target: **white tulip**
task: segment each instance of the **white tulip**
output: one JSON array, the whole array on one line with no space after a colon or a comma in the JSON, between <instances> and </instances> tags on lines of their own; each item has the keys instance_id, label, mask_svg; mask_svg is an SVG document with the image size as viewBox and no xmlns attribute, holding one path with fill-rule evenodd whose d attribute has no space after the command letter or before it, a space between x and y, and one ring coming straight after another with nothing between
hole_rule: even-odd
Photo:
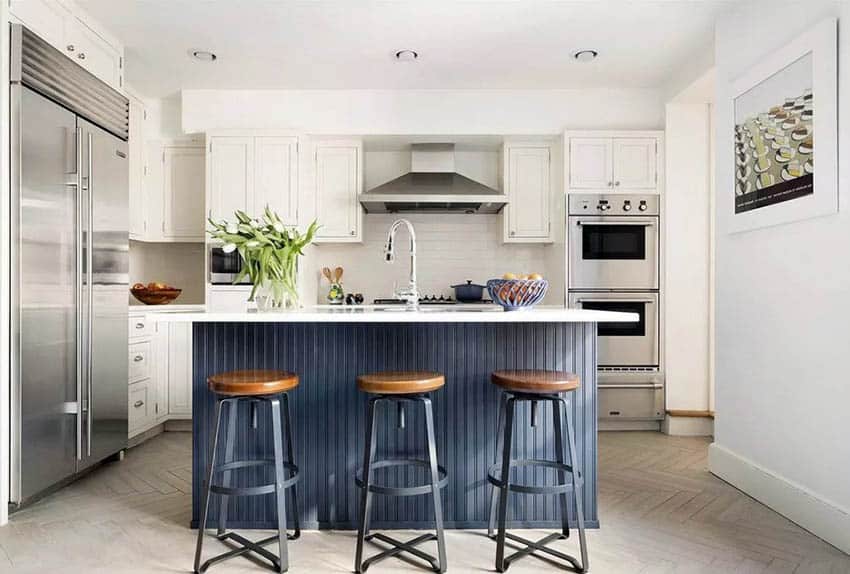
<instances>
[{"instance_id":1,"label":"white tulip","mask_svg":"<svg viewBox=\"0 0 850 574\"><path fill-rule=\"evenodd\" d=\"M251 227L255 228L255 229L260 227L261 223L257 220L255 219L250 222Z\"/></svg>"},{"instance_id":2,"label":"white tulip","mask_svg":"<svg viewBox=\"0 0 850 574\"><path fill-rule=\"evenodd\" d=\"M229 234L237 234L238 232L238 227L236 223L227 223L226 226L226 232Z\"/></svg>"},{"instance_id":3,"label":"white tulip","mask_svg":"<svg viewBox=\"0 0 850 574\"><path fill-rule=\"evenodd\" d=\"M259 246L259 241L255 240L250 240L245 243L246 247L251 248L253 248Z\"/></svg>"},{"instance_id":4,"label":"white tulip","mask_svg":"<svg viewBox=\"0 0 850 574\"><path fill-rule=\"evenodd\" d=\"M281 233L284 231L285 227L281 222L274 222L273 227L276 232Z\"/></svg>"},{"instance_id":5,"label":"white tulip","mask_svg":"<svg viewBox=\"0 0 850 574\"><path fill-rule=\"evenodd\" d=\"M222 251L225 253L231 253L236 250L237 246L233 243L227 243L222 246Z\"/></svg>"}]
</instances>

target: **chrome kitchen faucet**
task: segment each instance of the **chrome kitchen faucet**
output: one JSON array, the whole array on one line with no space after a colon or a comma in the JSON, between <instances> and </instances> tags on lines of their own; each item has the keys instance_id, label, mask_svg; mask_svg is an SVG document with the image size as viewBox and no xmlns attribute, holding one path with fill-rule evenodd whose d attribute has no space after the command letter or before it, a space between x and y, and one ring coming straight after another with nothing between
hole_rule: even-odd
<instances>
[{"instance_id":1,"label":"chrome kitchen faucet","mask_svg":"<svg viewBox=\"0 0 850 574\"><path fill-rule=\"evenodd\" d=\"M413 226L407 219L399 219L394 222L389 229L385 249L385 261L391 263L395 260L394 247L395 234L400 226L405 225L408 231L410 240L410 270L409 283L406 288L397 289L394 294L396 298L404 300L409 305L418 305L419 293L417 286L416 275L416 238Z\"/></svg>"}]
</instances>

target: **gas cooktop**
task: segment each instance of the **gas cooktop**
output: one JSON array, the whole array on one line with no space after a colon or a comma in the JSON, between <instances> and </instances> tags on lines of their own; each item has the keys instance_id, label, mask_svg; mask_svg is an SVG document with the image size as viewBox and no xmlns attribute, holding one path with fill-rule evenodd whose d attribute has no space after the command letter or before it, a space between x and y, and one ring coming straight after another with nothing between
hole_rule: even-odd
<instances>
[{"instance_id":1,"label":"gas cooktop","mask_svg":"<svg viewBox=\"0 0 850 574\"><path fill-rule=\"evenodd\" d=\"M421 305L453 305L457 304L462 305L468 304L472 305L493 304L493 301L488 299L483 299L478 301L460 302L451 297L431 295L419 298L418 303ZM407 304L405 300L391 298L381 299L380 298L373 301L374 304L379 305Z\"/></svg>"}]
</instances>

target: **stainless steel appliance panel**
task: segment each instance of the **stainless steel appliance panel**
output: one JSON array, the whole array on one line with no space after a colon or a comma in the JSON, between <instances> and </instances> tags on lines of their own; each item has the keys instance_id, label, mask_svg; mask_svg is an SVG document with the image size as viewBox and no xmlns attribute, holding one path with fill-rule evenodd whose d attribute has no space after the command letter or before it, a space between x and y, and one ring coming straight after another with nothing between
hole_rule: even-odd
<instances>
[{"instance_id":1,"label":"stainless steel appliance panel","mask_svg":"<svg viewBox=\"0 0 850 574\"><path fill-rule=\"evenodd\" d=\"M77 119L82 130L83 152L83 186L89 199L88 203L85 265L88 302L83 303L86 309L87 357L85 384L86 410L84 434L85 454L81 467L95 463L126 447L128 428L127 395L127 363L128 271L128 144L85 120Z\"/></svg>"},{"instance_id":2,"label":"stainless steel appliance panel","mask_svg":"<svg viewBox=\"0 0 850 574\"><path fill-rule=\"evenodd\" d=\"M629 293L625 292L592 292L570 292L568 299L570 307L597 310L638 313L640 320L635 323L599 323L598 328L598 366L603 367L657 367L659 363L659 294L654 292Z\"/></svg>"},{"instance_id":3,"label":"stainless steel appliance panel","mask_svg":"<svg viewBox=\"0 0 850 574\"><path fill-rule=\"evenodd\" d=\"M572 216L568 217L570 259L568 267L570 289L639 289L656 290L659 286L659 222L656 216L596 216Z\"/></svg>"},{"instance_id":4,"label":"stainless steel appliance panel","mask_svg":"<svg viewBox=\"0 0 850 574\"><path fill-rule=\"evenodd\" d=\"M610 420L660 420L664 418L665 412L665 398L664 379L662 373L649 370L634 369L618 371L600 371L598 375L598 414L601 419Z\"/></svg>"},{"instance_id":5,"label":"stainless steel appliance panel","mask_svg":"<svg viewBox=\"0 0 850 574\"><path fill-rule=\"evenodd\" d=\"M75 115L26 87L15 85L11 89L13 114L13 261L13 303L12 402L13 406L12 449L11 498L14 503L27 498L75 472L78 350L77 329L77 210L80 206L76 169L76 120Z\"/></svg>"},{"instance_id":6,"label":"stainless steel appliance panel","mask_svg":"<svg viewBox=\"0 0 850 574\"><path fill-rule=\"evenodd\" d=\"M216 285L232 285L240 272L242 268L242 262L240 254L236 251L225 253L220 246L210 246L209 252L210 283ZM251 284L250 278L246 276L238 282L240 284Z\"/></svg>"}]
</instances>

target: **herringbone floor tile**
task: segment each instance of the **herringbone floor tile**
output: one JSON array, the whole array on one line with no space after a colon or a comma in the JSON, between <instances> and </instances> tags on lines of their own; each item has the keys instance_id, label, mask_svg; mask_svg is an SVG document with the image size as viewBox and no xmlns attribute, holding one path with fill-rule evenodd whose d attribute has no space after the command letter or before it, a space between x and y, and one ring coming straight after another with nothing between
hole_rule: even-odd
<instances>
[{"instance_id":1,"label":"herringbone floor tile","mask_svg":"<svg viewBox=\"0 0 850 574\"><path fill-rule=\"evenodd\" d=\"M751 573L850 574L850 557L706 472L708 439L671 437L655 433L604 433L600 434L599 483L601 529L588 532L592 572L603 574L656 574ZM55 571L64 574L187 572L191 570L196 532L187 527L191 512L191 436L187 433L165 433L129 451L124 462L104 465L88 476L13 516L9 527L0 529L0 571L25 574ZM300 540L290 545L291 573L351 572L355 540L352 532L305 532ZM495 547L481 532L453 531L447 534L449 572L492 572ZM546 560L531 556L510 566L514 574L561 571ZM237 573L266 571L252 562L239 559L217 567L212 571ZM423 572L401 561L387 561L373 567L376 573ZM578 552L575 537L557 545L568 552ZM211 553L223 545L209 537L205 548Z\"/></svg>"}]
</instances>

